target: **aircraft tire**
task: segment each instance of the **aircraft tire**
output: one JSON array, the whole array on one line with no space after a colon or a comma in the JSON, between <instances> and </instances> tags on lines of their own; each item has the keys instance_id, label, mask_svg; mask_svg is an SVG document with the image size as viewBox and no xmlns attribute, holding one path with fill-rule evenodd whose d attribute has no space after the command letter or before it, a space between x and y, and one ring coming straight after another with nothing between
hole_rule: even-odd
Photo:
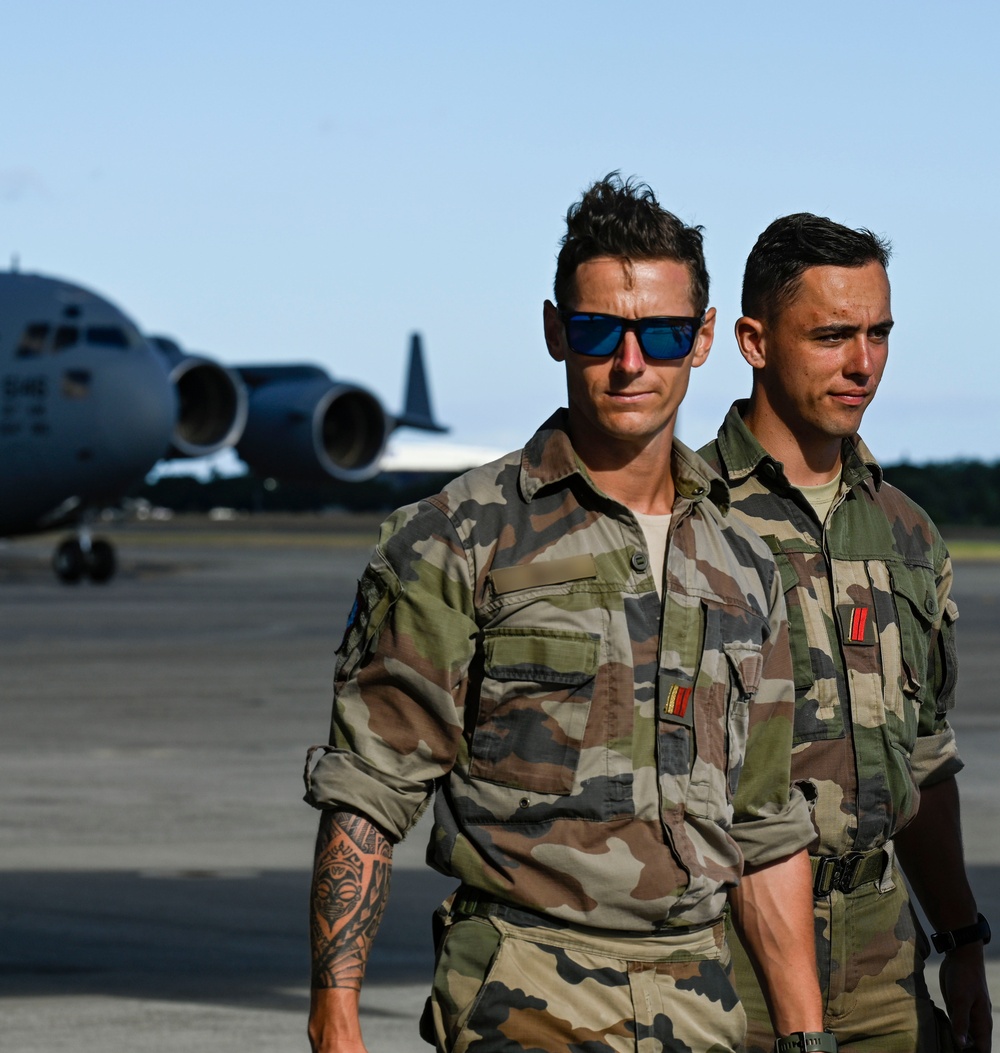
<instances>
[{"instance_id":1,"label":"aircraft tire","mask_svg":"<svg viewBox=\"0 0 1000 1053\"><path fill-rule=\"evenodd\" d=\"M99 538L93 540L90 549L85 558L86 572L92 582L99 584L106 583L115 574L117 563L114 548L108 541Z\"/></svg>"},{"instance_id":2,"label":"aircraft tire","mask_svg":"<svg viewBox=\"0 0 1000 1053\"><path fill-rule=\"evenodd\" d=\"M65 584L78 584L86 571L86 561L80 541L75 538L67 538L57 548L53 557L53 568L58 578Z\"/></svg>"}]
</instances>

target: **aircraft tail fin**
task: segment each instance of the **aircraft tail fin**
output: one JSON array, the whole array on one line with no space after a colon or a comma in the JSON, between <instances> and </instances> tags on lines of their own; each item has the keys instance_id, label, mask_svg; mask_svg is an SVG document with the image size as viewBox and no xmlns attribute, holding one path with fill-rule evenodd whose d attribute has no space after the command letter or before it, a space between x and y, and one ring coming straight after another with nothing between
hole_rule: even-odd
<instances>
[{"instance_id":1,"label":"aircraft tail fin","mask_svg":"<svg viewBox=\"0 0 1000 1053\"><path fill-rule=\"evenodd\" d=\"M404 426L432 432L445 433L450 429L435 422L430 400L429 388L424 363L420 333L412 333L411 343L404 397L404 406L402 411L396 418L396 427Z\"/></svg>"}]
</instances>

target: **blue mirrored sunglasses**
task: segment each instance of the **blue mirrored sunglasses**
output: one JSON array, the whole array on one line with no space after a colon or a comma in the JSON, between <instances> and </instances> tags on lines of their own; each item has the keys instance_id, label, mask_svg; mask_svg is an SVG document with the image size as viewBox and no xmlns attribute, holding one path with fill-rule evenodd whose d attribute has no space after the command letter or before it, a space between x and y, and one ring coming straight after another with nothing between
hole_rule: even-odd
<instances>
[{"instance_id":1,"label":"blue mirrored sunglasses","mask_svg":"<svg viewBox=\"0 0 1000 1053\"><path fill-rule=\"evenodd\" d=\"M568 345L575 353L595 357L611 355L618 349L626 331L634 332L641 349L647 357L657 360L681 359L691 352L704 317L655 316L636 319L628 319L609 314L561 310Z\"/></svg>"}]
</instances>

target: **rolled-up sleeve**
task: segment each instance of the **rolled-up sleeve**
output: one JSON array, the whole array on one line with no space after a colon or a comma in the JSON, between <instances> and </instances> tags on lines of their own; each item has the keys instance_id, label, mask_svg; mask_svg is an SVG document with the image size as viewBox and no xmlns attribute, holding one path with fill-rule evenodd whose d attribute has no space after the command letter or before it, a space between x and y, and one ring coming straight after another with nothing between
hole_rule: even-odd
<instances>
[{"instance_id":1,"label":"rolled-up sleeve","mask_svg":"<svg viewBox=\"0 0 1000 1053\"><path fill-rule=\"evenodd\" d=\"M956 627L959 617L958 607L950 594L953 581L953 569L950 557L946 555L935 578L940 619L934 624L929 641L928 670L928 688L919 715L918 733L911 757L911 768L915 784L920 787L933 785L957 774L965 766L959 755L954 732L948 720L948 714L955 704L958 670Z\"/></svg>"},{"instance_id":2,"label":"rolled-up sleeve","mask_svg":"<svg viewBox=\"0 0 1000 1053\"><path fill-rule=\"evenodd\" d=\"M964 763L959 756L955 734L950 724L946 724L934 734L918 736L911 757L911 767L915 783L920 787L926 787L956 775L963 769Z\"/></svg>"},{"instance_id":3,"label":"rolled-up sleeve","mask_svg":"<svg viewBox=\"0 0 1000 1053\"><path fill-rule=\"evenodd\" d=\"M348 808L368 816L393 840L400 840L414 825L431 797L436 781L452 768L462 740L464 700L468 669L474 653L477 632L472 603L472 577L468 558L449 518L434 505L424 502L397 511L382 527L378 545L360 581L357 596L337 657L330 743L312 750L306 768L306 800L316 808Z\"/></svg>"}]
</instances>

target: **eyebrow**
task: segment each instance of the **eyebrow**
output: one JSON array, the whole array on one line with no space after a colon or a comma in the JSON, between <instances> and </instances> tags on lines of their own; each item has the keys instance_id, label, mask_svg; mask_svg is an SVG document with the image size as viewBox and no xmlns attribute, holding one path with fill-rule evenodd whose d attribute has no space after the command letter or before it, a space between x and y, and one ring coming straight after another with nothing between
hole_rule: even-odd
<instances>
[{"instance_id":1,"label":"eyebrow","mask_svg":"<svg viewBox=\"0 0 1000 1053\"><path fill-rule=\"evenodd\" d=\"M818 337L830 335L837 335L847 337L860 331L861 327L856 325L828 325L816 327L808 334L813 337ZM868 326L868 331L879 330L890 331L894 325L894 321L891 317Z\"/></svg>"}]
</instances>

